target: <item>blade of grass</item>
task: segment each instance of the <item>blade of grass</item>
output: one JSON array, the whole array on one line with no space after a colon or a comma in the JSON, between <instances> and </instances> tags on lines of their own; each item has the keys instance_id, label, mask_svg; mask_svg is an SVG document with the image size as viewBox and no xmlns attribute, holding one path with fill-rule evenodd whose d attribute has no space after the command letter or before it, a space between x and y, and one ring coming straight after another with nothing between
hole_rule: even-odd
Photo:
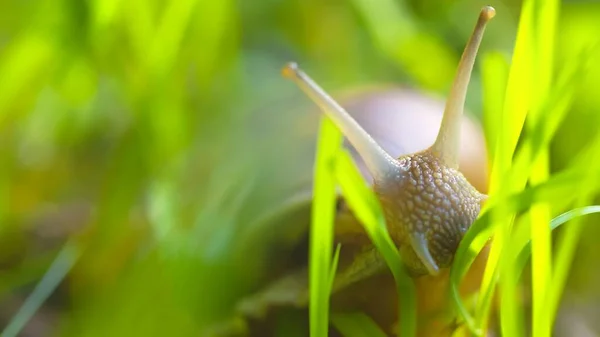
<instances>
[{"instance_id":1,"label":"blade of grass","mask_svg":"<svg viewBox=\"0 0 600 337\"><path fill-rule=\"evenodd\" d=\"M322 117L318 139L314 177L314 196L311 216L309 282L310 300L309 304L310 332L310 337L325 337L328 333L329 300L331 287L331 279L330 272L332 264L333 226L335 214L336 192L335 178L333 174L333 165L335 156L341 145L342 135L334 124L327 118Z\"/></svg>"},{"instance_id":2,"label":"blade of grass","mask_svg":"<svg viewBox=\"0 0 600 337\"><path fill-rule=\"evenodd\" d=\"M518 172L533 170L529 180L532 184L536 185L547 179L547 150L550 142L572 103L573 95L578 85L585 56L583 53L580 58L571 62L563 68L559 78L543 103L538 107L533 109L532 113L538 115L530 124L530 131L514 161L512 170ZM551 246L550 231L547 226L550 221L550 208L542 203L532 206L530 219L531 223L529 237L534 238L533 245L539 249L538 253L542 261L532 257L533 294L538 310L533 315L534 319L533 324L538 326L537 334L544 336L550 334L551 327L546 299L551 282L550 266L551 258L550 252ZM515 269L515 264L508 260L503 269L505 283L502 292L502 327L505 334L513 336L522 334L523 330L517 324L523 314L517 299L516 281L519 271ZM538 246L534 243L539 242L545 234L547 241ZM536 280L544 284L535 284ZM537 177L534 170L538 170ZM540 291L544 286L546 290ZM513 255L518 252L508 253ZM521 180L522 176L516 179Z\"/></svg>"},{"instance_id":3,"label":"blade of grass","mask_svg":"<svg viewBox=\"0 0 600 337\"><path fill-rule=\"evenodd\" d=\"M351 313L337 313L332 316L332 321L337 330L339 330L343 336L348 337L383 337L387 336L372 319L365 314L360 312L353 312Z\"/></svg>"},{"instance_id":4,"label":"blade of grass","mask_svg":"<svg viewBox=\"0 0 600 337\"><path fill-rule=\"evenodd\" d=\"M72 242L68 242L61 250L51 265L46 273L36 286L32 293L29 295L19 310L4 329L1 335L3 337L18 337L21 331L48 298L55 290L64 279L75 263L80 255L80 249Z\"/></svg>"},{"instance_id":5,"label":"blade of grass","mask_svg":"<svg viewBox=\"0 0 600 337\"><path fill-rule=\"evenodd\" d=\"M330 272L330 281L329 279L330 293L331 293L333 288L335 277L338 267L339 257L341 249L341 244L338 244L334 253L332 264Z\"/></svg>"},{"instance_id":6,"label":"blade of grass","mask_svg":"<svg viewBox=\"0 0 600 337\"><path fill-rule=\"evenodd\" d=\"M532 275L533 316L532 329L532 337L550 336L551 327L549 323L549 315L546 304L546 298L551 282L551 235L548 224L550 220L550 208L545 204L535 204L531 208ZM532 75L536 80L536 85L532 87L534 104L539 107L543 105L552 85L555 30L559 4L556 0L536 1L537 5L533 12L533 31L534 35L533 42L537 44L533 50L535 62L532 63ZM540 183L549 178L549 149L545 147L537 160L532 163L530 180L532 184ZM536 123L543 115L544 111L535 107L531 112L529 122ZM506 277L513 278L513 274Z\"/></svg>"},{"instance_id":7,"label":"blade of grass","mask_svg":"<svg viewBox=\"0 0 600 337\"><path fill-rule=\"evenodd\" d=\"M572 262L578 240L581 233L582 228L579 218L577 221L566 229L561 241L558 246L554 272L552 276L552 286L549 290L547 306L549 313L549 324L553 324L556 316L560 300ZM579 205L586 204L594 197L600 187L600 176L596 171L600 170L600 163L594 154L600 153L600 135L598 135L591 147L593 151L588 157L591 165L587 173L587 178L582 180L580 194L577 202ZM588 207L582 211L588 211L597 209Z\"/></svg>"},{"instance_id":8,"label":"blade of grass","mask_svg":"<svg viewBox=\"0 0 600 337\"><path fill-rule=\"evenodd\" d=\"M515 292L521 275L525 268L527 262L532 253L532 241L530 237L522 244L516 244L513 251L518 253L507 259L511 263L515 266L515 275L505 285L510 287L514 287L516 289L511 289L511 292ZM549 228L551 232L563 224L573 219L578 220L581 216L594 213L600 213L600 206L589 206L572 210L555 217L550 223ZM509 332L524 335L523 322L523 314L506 317L501 315L502 325L503 329ZM519 326L519 330L505 329L505 325ZM515 300L514 297L508 298L504 298L505 295L503 291L503 300ZM505 320L511 320L517 319L517 322L505 322ZM573 223L572 226L576 226L580 224ZM521 310L517 310L516 313L521 313ZM522 309L521 307L517 305L518 309ZM530 221L529 219L524 221ZM551 313L554 311L548 311ZM541 323L546 324L546 322Z\"/></svg>"},{"instance_id":9,"label":"blade of grass","mask_svg":"<svg viewBox=\"0 0 600 337\"><path fill-rule=\"evenodd\" d=\"M498 52L492 52L482 55L482 72L483 100L484 104L483 109L483 124L488 154L490 159L494 157L498 135L498 127L501 122L505 93L509 68L508 61L502 53Z\"/></svg>"},{"instance_id":10,"label":"blade of grass","mask_svg":"<svg viewBox=\"0 0 600 337\"><path fill-rule=\"evenodd\" d=\"M492 173L492 194L505 192L495 186L507 186L514 191L523 189L530 171L534 175L532 183L543 182L548 176L546 148L548 143L543 141L544 147L538 141L536 150L528 154L520 169L516 169L511 161L522 126L522 122L529 112L533 112L533 117L528 120L533 125L541 124L549 128L549 132L541 127L542 133L552 135L555 130L552 124L539 123L539 119L547 119L550 111L559 110L558 116L555 120L561 120L571 101L572 91L559 86L558 94L550 95L550 89L552 77L549 69L552 64L531 62L538 59L537 54L553 48L554 29L543 30L548 27L553 28L556 20L557 4L537 1L526 1L523 5L523 10L508 84L502 127L509 128L500 133ZM549 285L550 267L550 234L547 224L549 220L549 209L544 206L534 206L532 219L537 224L532 227L532 234L539 238L537 248L536 263L532 264L537 273L533 280L539 285L534 287L538 299L534 301L538 310L534 316L534 324L548 326L544 313L543 298ZM513 225L512 220L500 225L494 241L485 273L479 305L477 311L480 317L479 324L483 329L486 324L487 308L495 287L492 283L495 274L499 272L498 266L504 254L503 247L504 239L510 238ZM502 302L503 317L514 316L518 309L510 293L514 289L510 284L515 272L513 264L505 263L502 267L501 286L505 283L511 289L503 289L503 295L507 300ZM517 320L506 319L507 324L502 327L507 335L517 335L517 328L509 324ZM558 96L560 103L556 108L548 102ZM549 334L549 329L541 327L538 334L545 335ZM540 86L536 85L538 76L546 82ZM508 119L517 120L516 127L510 126ZM518 72L511 78L513 71ZM537 79L533 87L533 78Z\"/></svg>"},{"instance_id":11,"label":"blade of grass","mask_svg":"<svg viewBox=\"0 0 600 337\"><path fill-rule=\"evenodd\" d=\"M495 205L504 205L506 212L515 213L525 211L534 202L552 202L555 207L563 207L574 201L578 188L578 183L583 179L582 169L589 166L587 158L595 153L595 148L591 147L581 157L574 159L573 165L569 169L554 175L547 181L543 183L512 194L504 198L498 196L487 201L490 207L482 213L463 238L455 255L455 260L451 270L450 279L451 294L457 311L472 333L477 335L481 333L475 325L475 320L469 313L459 295L458 288L462 279L478 254L487 243L494 229L490 210L498 206ZM591 174L600 175L600 169L596 168ZM534 145L532 152L537 152L538 146ZM508 289L502 289L504 293ZM551 139L547 136L546 140ZM517 164L516 168L521 167Z\"/></svg>"},{"instance_id":12,"label":"blade of grass","mask_svg":"<svg viewBox=\"0 0 600 337\"><path fill-rule=\"evenodd\" d=\"M532 79L530 71L532 62L531 41L531 21L533 6L532 1L524 1L512 61L508 77L505 99L499 128L490 181L490 195L504 195L510 192L512 187L507 181L506 176L511 166L511 161L528 111L530 107L530 98L529 90L532 84ZM499 206L494 212L493 219L496 230L482 280L480 295L476 308L476 332L482 332L486 330L490 305L498 277L498 270L505 243L511 234L513 216L509 214L503 214L504 208ZM527 175L524 171L522 174Z\"/></svg>"},{"instance_id":13,"label":"blade of grass","mask_svg":"<svg viewBox=\"0 0 600 337\"><path fill-rule=\"evenodd\" d=\"M566 212L554 218L550 223L549 229L553 231L561 226L566 223L572 220L576 220L585 215L600 213L600 205L595 205L591 206L587 206L574 209ZM525 268L525 266L532 252L531 241L532 240L528 240L524 245L520 246L519 252L520 252L517 256L515 261L516 269L520 271L519 276Z\"/></svg>"},{"instance_id":14,"label":"blade of grass","mask_svg":"<svg viewBox=\"0 0 600 337\"><path fill-rule=\"evenodd\" d=\"M379 201L365 183L349 154L345 150L338 153L335 167L337 180L342 188L344 196L353 212L363 225L371 240L383 256L395 279L400 303L399 332L399 336L416 336L416 291L414 283L405 270L398 251L388 232Z\"/></svg>"},{"instance_id":15,"label":"blade of grass","mask_svg":"<svg viewBox=\"0 0 600 337\"><path fill-rule=\"evenodd\" d=\"M545 161L546 151L553 136L565 116L572 101L580 68L576 66L567 66L561 74L561 79L553 90L544 104L539 110L545 113L533 123L529 135L524 141L515 158L511 172L525 172L532 169L536 170L536 165L541 165L539 161ZM514 267L513 263L507 262L502 268L505 282L502 292L502 328L505 334L513 336L522 335L522 329L516 325L522 315L517 299L517 289L514 280L518 272ZM540 237L547 234L548 243L540 249L545 251L550 249L550 233L548 229L549 217L549 207L545 206L533 206L532 213L529 237ZM542 282L549 282L545 285L549 287L550 271L549 266L543 267L544 263L550 263L550 252L546 256L542 262L533 262L539 270L535 271L539 277L540 273L546 273ZM538 299L539 314L537 325L549 325L544 317L545 306L542 299ZM520 175L510 179L520 186L524 186L524 176ZM531 183L536 185L544 181L545 177L539 176L535 179L530 179ZM547 288L544 292L534 291L534 296L543 297L547 295ZM546 336L549 332L549 326L546 332L542 329L539 333ZM540 226L547 228L540 234Z\"/></svg>"}]
</instances>

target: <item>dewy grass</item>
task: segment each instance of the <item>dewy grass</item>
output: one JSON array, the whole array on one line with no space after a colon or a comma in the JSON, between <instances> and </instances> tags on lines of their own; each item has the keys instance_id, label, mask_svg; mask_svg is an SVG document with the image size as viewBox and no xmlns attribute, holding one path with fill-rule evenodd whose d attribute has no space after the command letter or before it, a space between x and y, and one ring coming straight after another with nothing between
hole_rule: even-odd
<instances>
[{"instance_id":1,"label":"dewy grass","mask_svg":"<svg viewBox=\"0 0 600 337\"><path fill-rule=\"evenodd\" d=\"M329 300L333 275L331 277L332 263L333 227L335 213L336 193L335 178L333 174L333 167L335 156L341 144L342 137L340 132L328 118L322 117L318 141L314 177L314 194L310 235L310 257L309 276L310 298L309 308L310 324L310 337L324 337L328 335Z\"/></svg>"}]
</instances>

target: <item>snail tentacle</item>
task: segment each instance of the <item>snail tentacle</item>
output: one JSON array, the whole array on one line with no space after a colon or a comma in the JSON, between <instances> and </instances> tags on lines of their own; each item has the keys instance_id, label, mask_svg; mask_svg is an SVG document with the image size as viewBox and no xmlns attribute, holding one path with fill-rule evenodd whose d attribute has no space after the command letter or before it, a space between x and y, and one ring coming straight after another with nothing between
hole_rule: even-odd
<instances>
[{"instance_id":1,"label":"snail tentacle","mask_svg":"<svg viewBox=\"0 0 600 337\"><path fill-rule=\"evenodd\" d=\"M439 157L448 167L457 169L459 160L460 126L464 108L468 86L475 60L485 29L486 23L495 16L495 11L493 7L487 6L482 9L473 32L467 44L460 60L456 76L448 98L446 104L440 129L435 142L431 148L433 154Z\"/></svg>"},{"instance_id":2,"label":"snail tentacle","mask_svg":"<svg viewBox=\"0 0 600 337\"><path fill-rule=\"evenodd\" d=\"M321 109L337 126L348 139L358 152L364 161L369 171L375 177L385 176L391 172L400 173L405 170L403 166L380 146L350 115L346 110L342 107L302 70L298 66L295 62L291 62L284 67L282 73L285 77L293 80Z\"/></svg>"}]
</instances>

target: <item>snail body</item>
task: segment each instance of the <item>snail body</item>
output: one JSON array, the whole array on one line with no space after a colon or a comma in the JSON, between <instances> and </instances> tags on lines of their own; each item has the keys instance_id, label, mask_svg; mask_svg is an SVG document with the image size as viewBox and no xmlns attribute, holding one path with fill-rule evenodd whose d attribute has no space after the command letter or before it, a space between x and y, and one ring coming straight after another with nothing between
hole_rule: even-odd
<instances>
[{"instance_id":1,"label":"snail body","mask_svg":"<svg viewBox=\"0 0 600 337\"><path fill-rule=\"evenodd\" d=\"M422 289L434 293L433 288L447 281L447 272L462 237L477 217L482 203L485 199L485 146L481 146L462 152L472 146L473 139L481 139L481 133L463 114L466 92L476 53L481 40L486 22L494 16L494 9L486 6L481 13L474 32L463 54L454 85L441 115L441 109L410 110L405 107L416 102L435 105L435 100L422 95L412 95L410 100L398 100L393 112L378 108L353 109L353 104L345 104L348 110L359 112L349 113L322 89L294 63L287 64L282 74L296 83L342 131L355 160L381 203L389 231L399 250L404 263ZM244 316L261 317L270 306L287 305L302 307L308 303L308 291L306 269L302 269L276 281L264 290L241 301L237 311ZM337 293L378 275L385 270L385 263L371 244L359 240L360 244L350 249L342 257L332 292ZM423 137L423 143L411 142L409 128L402 130L408 123L395 124L395 120L411 121L441 118L439 133L434 138ZM340 231L360 233L360 225L354 220L349 210L343 207L338 210L336 226L336 240L343 240ZM310 178L296 186L295 198L273 197L284 203L294 204L297 210L310 204ZM283 227L288 224L284 219L289 212L256 217L258 223L267 223L276 219ZM308 227L306 222L303 227L288 230L297 234L289 236L297 240ZM465 163L470 173L470 179L458 169ZM368 106L365 101L357 100L354 104ZM443 290L436 296L444 298ZM285 171L291 176L296 172Z\"/></svg>"}]
</instances>

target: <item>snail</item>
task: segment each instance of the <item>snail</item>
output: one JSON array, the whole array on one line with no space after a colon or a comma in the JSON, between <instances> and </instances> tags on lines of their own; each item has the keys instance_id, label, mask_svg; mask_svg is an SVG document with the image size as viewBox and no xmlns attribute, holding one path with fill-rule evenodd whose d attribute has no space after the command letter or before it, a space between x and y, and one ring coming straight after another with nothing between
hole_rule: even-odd
<instances>
[{"instance_id":1,"label":"snail","mask_svg":"<svg viewBox=\"0 0 600 337\"><path fill-rule=\"evenodd\" d=\"M388 230L410 274L414 279L421 297L428 295L437 299L420 298L420 304L430 314L436 310L443 298L448 272L461 239L479 214L482 204L486 199L486 155L484 146L473 146L472 142L482 143L480 129L463 116L467 89L477 52L487 23L495 14L495 10L488 6L482 9L472 35L467 44L460 61L456 77L444 108L439 131L428 145L419 144L409 145L411 133L397 130L411 131L402 124L394 128L396 122L420 121L429 125L436 124L422 121L439 119L440 113L438 102L430 97L413 93L406 97L407 91L387 91L387 102L384 106L393 110L377 108L377 100L368 95L346 105L348 112L330 96L295 63L286 64L282 72L284 77L293 81L305 92L327 117L335 123L348 141L347 145L382 206ZM360 224L340 199L336 221L336 241L345 243L332 291L334 296L353 288L354 293L364 291L365 280L375 280L386 271L384 260L370 242ZM301 268L274 281L263 290L241 300L236 309L240 316L261 320L270 307L281 306L306 307L309 299L306 268ZM442 326L435 324L421 324L419 335L446 335L454 329L451 322ZM280 226L292 225L280 214L269 214L266 219L280 221ZM300 194L301 205L310 204L310 194ZM374 297L366 306L387 307L380 302L375 303ZM466 171L470 176L462 174L461 164L471 163ZM383 288L370 286L369 293L382 292ZM411 105L430 108L420 111L410 110ZM383 134L370 133L368 129L388 132ZM308 227L306 222L302 228L306 231ZM386 96L379 92L378 99Z\"/></svg>"}]
</instances>

